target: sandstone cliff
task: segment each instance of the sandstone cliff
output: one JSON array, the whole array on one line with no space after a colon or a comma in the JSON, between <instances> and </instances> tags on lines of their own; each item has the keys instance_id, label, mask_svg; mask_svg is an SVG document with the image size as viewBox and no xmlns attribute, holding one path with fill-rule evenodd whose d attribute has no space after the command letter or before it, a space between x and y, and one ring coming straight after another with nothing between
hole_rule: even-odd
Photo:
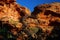
<instances>
[{"instance_id":1,"label":"sandstone cliff","mask_svg":"<svg viewBox=\"0 0 60 40\"><path fill-rule=\"evenodd\" d=\"M59 40L60 34L60 3L57 2L49 4L45 4L39 5L35 7L33 12L31 14L30 10L25 7L22 6L16 3L16 0L0 0L0 39L5 40Z\"/></svg>"}]
</instances>

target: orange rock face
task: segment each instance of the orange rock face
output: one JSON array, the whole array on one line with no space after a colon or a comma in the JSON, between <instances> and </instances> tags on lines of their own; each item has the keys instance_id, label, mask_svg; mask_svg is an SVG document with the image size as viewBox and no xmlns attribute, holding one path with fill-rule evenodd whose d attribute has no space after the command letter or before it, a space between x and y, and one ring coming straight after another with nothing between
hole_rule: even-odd
<instances>
[{"instance_id":1,"label":"orange rock face","mask_svg":"<svg viewBox=\"0 0 60 40\"><path fill-rule=\"evenodd\" d=\"M35 17L35 15L38 21L39 21L39 24L40 24L40 28L42 28L42 29L45 33L46 31L52 31L53 28L54 28L54 26L56 25L57 26L58 26L57 23L60 23L60 16L59 16L60 15L60 6L59 5L60 5L60 3L43 4L43 5L39 5L39 6L35 7L35 10L32 12L32 16L34 16ZM56 24L55 23L56 22ZM55 24L55 25L54 25Z\"/></svg>"},{"instance_id":2,"label":"orange rock face","mask_svg":"<svg viewBox=\"0 0 60 40\"><path fill-rule=\"evenodd\" d=\"M9 37L11 38L11 37L14 38L14 37L11 36L11 35L15 36L16 40L41 40L42 39L42 40L45 40L47 38L47 36L51 35L53 33L53 31L55 31L58 30L57 32L57 34L60 34L58 32L60 30L60 3L43 4L43 5L39 5L39 6L37 6L34 8L34 11L31 13L30 10L25 7L24 7L16 3L16 0L0 0L0 28L2 31L0 31L0 33L2 32L3 33L5 34L5 31L7 32L7 34L11 33L11 35L10 36L8 36L8 39ZM4 35L3 36L0 34L0 38L2 39L3 37L5 37L6 35L5 36ZM5 30L5 28L7 29ZM58 28L57 30L56 28ZM2 29L4 29L4 31ZM55 34L54 36L56 36ZM7 30L7 31L6 30ZM3 31L3 32L2 31ZM42 31L42 32L41 31ZM9 39L8 40L9 40Z\"/></svg>"},{"instance_id":3,"label":"orange rock face","mask_svg":"<svg viewBox=\"0 0 60 40\"><path fill-rule=\"evenodd\" d=\"M9 21L7 22L12 25L15 24L13 25L19 25L15 27L21 28L18 26L22 24L19 22L22 17L26 15L30 15L30 11L26 8L21 6L20 5L15 3L15 0L0 0L1 1L0 5L1 3L0 10L0 20L5 22ZM4 2L6 3L3 3ZM11 3L12 2L14 3ZM7 3L8 3L8 4L7 5ZM16 23L14 23L14 22L15 22Z\"/></svg>"}]
</instances>

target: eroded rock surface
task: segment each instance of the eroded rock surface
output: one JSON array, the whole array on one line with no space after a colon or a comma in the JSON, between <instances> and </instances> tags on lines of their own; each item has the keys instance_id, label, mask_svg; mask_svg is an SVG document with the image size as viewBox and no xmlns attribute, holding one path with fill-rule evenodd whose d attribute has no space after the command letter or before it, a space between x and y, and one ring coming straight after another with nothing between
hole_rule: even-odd
<instances>
[{"instance_id":1,"label":"eroded rock surface","mask_svg":"<svg viewBox=\"0 0 60 40\"><path fill-rule=\"evenodd\" d=\"M56 35L59 35L60 32L59 31L60 30L60 6L59 7L60 3L43 4L43 5L40 5L35 7L35 10L32 12L32 15L35 18L39 21L39 26L38 27L40 27L43 30L43 32L46 32L51 35L51 34L56 34ZM59 36L54 36L51 40L52 40L54 37L59 38ZM56 40L58 40L57 38ZM58 30L59 29L59 30ZM54 31L55 31L55 32ZM58 32L57 31L58 31ZM54 32L54 33L53 33ZM55 32L56 32L56 33ZM51 34L50 33L51 33ZM47 40L47 39L46 39ZM54 40L55 40L55 39Z\"/></svg>"},{"instance_id":2,"label":"eroded rock surface","mask_svg":"<svg viewBox=\"0 0 60 40\"><path fill-rule=\"evenodd\" d=\"M29 9L27 9L27 8L19 5L19 4L16 3L16 0L0 0L0 20L1 22L0 23L1 28L3 30L3 28L6 28L7 27L8 31L10 31L13 35L18 35L19 30L20 31L22 29L23 26L23 24L21 23L21 20L26 15L26 16L30 16L31 15ZM2 26L2 25L4 25ZM3 24L2 24L3 23ZM4 39L5 40L5 39ZM10 40L10 39L9 40Z\"/></svg>"},{"instance_id":3,"label":"eroded rock surface","mask_svg":"<svg viewBox=\"0 0 60 40\"><path fill-rule=\"evenodd\" d=\"M0 20L6 22L8 21L8 23L16 25L11 21L13 21L20 24L22 23L19 23L20 19L24 16L26 15L30 15L30 11L26 8L21 6L18 4L17 4L15 0L0 0L1 1L0 6ZM3 2L4 2L4 3L3 4ZM11 4L11 2L12 2L12 3ZM7 3L8 3L8 4L7 5Z\"/></svg>"},{"instance_id":4,"label":"eroded rock surface","mask_svg":"<svg viewBox=\"0 0 60 40\"><path fill-rule=\"evenodd\" d=\"M20 5L16 3L16 0L0 0L0 31L1 29L0 34L0 38L3 40L56 40L54 39L58 40L60 35L60 3L56 2L55 3L47 4L39 5L35 7L33 12L32 13L28 10L30 9L27 9L27 8Z\"/></svg>"},{"instance_id":5,"label":"eroded rock surface","mask_svg":"<svg viewBox=\"0 0 60 40\"><path fill-rule=\"evenodd\" d=\"M40 27L45 28L45 27L48 29L50 28L47 28L49 25L49 27L54 26L56 25L54 25L56 21L57 23L56 22L57 27L58 25L57 24L58 22L59 24L60 20L60 5L59 7L60 3L52 3L50 4L46 4L40 5L34 8L36 9L32 12L32 16L36 17L34 16L36 16L37 20L39 20L40 24ZM53 23L54 24L52 24L52 23ZM50 24L51 24L51 25L50 25Z\"/></svg>"}]
</instances>

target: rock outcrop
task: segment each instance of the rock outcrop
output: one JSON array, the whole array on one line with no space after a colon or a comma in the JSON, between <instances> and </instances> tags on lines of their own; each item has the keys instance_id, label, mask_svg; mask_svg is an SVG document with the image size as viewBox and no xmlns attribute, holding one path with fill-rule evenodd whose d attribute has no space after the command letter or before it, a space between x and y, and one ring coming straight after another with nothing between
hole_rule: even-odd
<instances>
[{"instance_id":1,"label":"rock outcrop","mask_svg":"<svg viewBox=\"0 0 60 40\"><path fill-rule=\"evenodd\" d=\"M51 3L51 4L43 4L43 5L39 5L34 8L35 10L32 12L32 15L35 18L39 21L39 26L37 26L43 30L43 32L47 32L49 36L49 34L52 35L53 34L58 35L53 37L51 40L55 40L55 39L52 39L56 37L56 38L59 38L59 34L60 32L59 31L60 31L60 6L59 5L60 5L60 3L56 2L55 3ZM50 40L49 38L48 40ZM56 39L56 40L58 40L58 39ZM54 32L55 31L55 32ZM47 39L46 39L47 40Z\"/></svg>"},{"instance_id":2,"label":"rock outcrop","mask_svg":"<svg viewBox=\"0 0 60 40\"><path fill-rule=\"evenodd\" d=\"M0 0L0 20L1 22L0 22L0 25L2 27L2 25L3 25L3 28L0 29L3 29L4 27L6 28L8 26L9 30L13 35L17 35L17 32L20 31L22 28L23 24L21 23L21 20L26 15L26 16L30 16L31 14L30 12L29 9L26 8L26 7L21 6L20 5L16 3L16 0ZM3 23L3 24L2 23ZM6 26L6 27L5 26ZM4 40L5 40L5 39ZM7 39L6 40L7 40Z\"/></svg>"},{"instance_id":3,"label":"rock outcrop","mask_svg":"<svg viewBox=\"0 0 60 40\"><path fill-rule=\"evenodd\" d=\"M0 0L0 20L5 22L6 24L8 20L8 23L12 25L12 24L16 25L11 21L17 22L15 23L19 23L20 26L19 20L20 22L20 20L23 16L28 15L29 16L30 15L30 11L26 8L21 6L18 4L17 4L15 0Z\"/></svg>"},{"instance_id":4,"label":"rock outcrop","mask_svg":"<svg viewBox=\"0 0 60 40\"><path fill-rule=\"evenodd\" d=\"M32 12L32 16L33 16L38 19L37 20L39 20L39 23L40 23L40 27L45 28L46 27L46 31L48 29L47 27L49 26L49 29L51 26L55 26L56 25L56 26L59 26L59 24L57 25L57 23L60 23L60 6L59 5L60 5L60 3L43 4L43 5L39 5L39 6L35 7L35 10ZM53 29L52 27L51 29ZM45 30L45 29L42 29ZM55 23L55 22L57 22ZM56 24L54 25L54 24ZM36 16L36 17L35 16ZM49 30L50 30L50 29Z\"/></svg>"},{"instance_id":5,"label":"rock outcrop","mask_svg":"<svg viewBox=\"0 0 60 40\"><path fill-rule=\"evenodd\" d=\"M5 40L56 40L54 39L59 40L60 34L60 3L56 2L55 3L47 4L39 5L35 7L33 12L31 14L30 10L25 7L22 6L16 3L16 0L0 0L0 39Z\"/></svg>"}]
</instances>

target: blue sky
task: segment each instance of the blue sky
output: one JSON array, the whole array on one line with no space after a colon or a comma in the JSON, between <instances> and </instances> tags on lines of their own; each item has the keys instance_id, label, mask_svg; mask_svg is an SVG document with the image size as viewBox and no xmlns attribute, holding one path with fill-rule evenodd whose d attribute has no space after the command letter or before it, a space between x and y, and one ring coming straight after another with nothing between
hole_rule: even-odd
<instances>
[{"instance_id":1,"label":"blue sky","mask_svg":"<svg viewBox=\"0 0 60 40\"><path fill-rule=\"evenodd\" d=\"M29 9L31 10L29 11L33 11L35 6L39 5L40 4L50 3L55 2L60 2L60 0L17 0L17 3L28 8Z\"/></svg>"}]
</instances>

